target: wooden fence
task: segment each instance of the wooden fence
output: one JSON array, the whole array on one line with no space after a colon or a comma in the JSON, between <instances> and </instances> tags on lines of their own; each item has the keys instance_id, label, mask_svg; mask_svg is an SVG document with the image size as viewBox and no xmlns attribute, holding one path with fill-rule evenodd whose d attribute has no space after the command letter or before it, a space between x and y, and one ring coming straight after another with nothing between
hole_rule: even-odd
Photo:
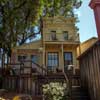
<instances>
[{"instance_id":1,"label":"wooden fence","mask_svg":"<svg viewBox=\"0 0 100 100\"><path fill-rule=\"evenodd\" d=\"M25 93L35 95L34 86L35 88L35 81L32 76L27 76L23 75L25 76L7 76L9 77L6 76L3 80L3 88L9 90L13 92L21 93Z\"/></svg>"},{"instance_id":2,"label":"wooden fence","mask_svg":"<svg viewBox=\"0 0 100 100\"><path fill-rule=\"evenodd\" d=\"M90 48L82 55L79 57L80 66L81 80L81 84L84 88L88 89L91 99L92 100L100 100L100 43L99 41L96 43Z\"/></svg>"}]
</instances>

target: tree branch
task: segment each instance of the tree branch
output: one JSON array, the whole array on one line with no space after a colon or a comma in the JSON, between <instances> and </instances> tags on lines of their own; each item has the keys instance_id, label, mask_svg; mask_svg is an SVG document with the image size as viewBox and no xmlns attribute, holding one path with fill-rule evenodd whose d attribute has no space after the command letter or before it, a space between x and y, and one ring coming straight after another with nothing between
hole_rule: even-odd
<instances>
[{"instance_id":1,"label":"tree branch","mask_svg":"<svg viewBox=\"0 0 100 100\"><path fill-rule=\"evenodd\" d=\"M14 10L15 10L19 9L27 3L27 1L25 1L23 2L14 8Z\"/></svg>"},{"instance_id":2,"label":"tree branch","mask_svg":"<svg viewBox=\"0 0 100 100\"><path fill-rule=\"evenodd\" d=\"M21 40L20 44L19 42L20 45L24 44L26 40L30 38L35 36L36 35L40 34L40 30L38 33L34 33Z\"/></svg>"},{"instance_id":3,"label":"tree branch","mask_svg":"<svg viewBox=\"0 0 100 100\"><path fill-rule=\"evenodd\" d=\"M28 17L30 16L31 10L29 8L28 11L25 17L25 24L27 24Z\"/></svg>"}]
</instances>

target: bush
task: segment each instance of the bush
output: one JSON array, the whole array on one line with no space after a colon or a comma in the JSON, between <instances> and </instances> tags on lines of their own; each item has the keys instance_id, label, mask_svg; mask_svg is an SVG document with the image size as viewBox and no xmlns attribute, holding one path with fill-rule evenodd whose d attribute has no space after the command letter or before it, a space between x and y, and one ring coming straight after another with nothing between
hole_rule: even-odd
<instances>
[{"instance_id":1,"label":"bush","mask_svg":"<svg viewBox=\"0 0 100 100\"><path fill-rule=\"evenodd\" d=\"M67 88L67 84L65 83L61 84L63 83L55 82L51 82L51 83L43 85L43 91L44 99L47 100L64 100L66 94L65 94L67 90L68 93L68 89L65 88ZM66 98L66 100L67 100L67 99Z\"/></svg>"}]
</instances>

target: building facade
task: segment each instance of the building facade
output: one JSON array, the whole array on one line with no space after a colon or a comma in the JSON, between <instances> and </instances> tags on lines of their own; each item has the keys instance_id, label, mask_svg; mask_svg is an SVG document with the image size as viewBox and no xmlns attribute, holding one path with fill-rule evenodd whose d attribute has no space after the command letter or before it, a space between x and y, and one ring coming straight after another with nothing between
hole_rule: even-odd
<instances>
[{"instance_id":1,"label":"building facade","mask_svg":"<svg viewBox=\"0 0 100 100\"><path fill-rule=\"evenodd\" d=\"M78 63L76 57L77 59L77 47L79 46L80 42L79 38L79 34L77 33L77 29L75 25L75 18L71 17L69 18L65 18L61 16L58 16L54 17L44 17L43 20L43 26L41 40L36 41L26 44L24 44L20 46L18 46L12 49L12 55L11 59L12 63L17 63L21 61L22 60L31 60L36 63L45 68L49 70L48 71L56 72L57 68L59 70L65 71L63 70L68 67L70 65L72 65L74 70L79 68ZM24 65L28 65L30 64L26 64Z\"/></svg>"}]
</instances>

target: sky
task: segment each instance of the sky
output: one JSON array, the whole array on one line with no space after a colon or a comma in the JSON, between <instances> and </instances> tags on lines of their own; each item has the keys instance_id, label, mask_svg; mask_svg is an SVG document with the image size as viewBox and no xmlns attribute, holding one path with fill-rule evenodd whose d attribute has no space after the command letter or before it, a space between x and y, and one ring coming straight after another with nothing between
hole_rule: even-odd
<instances>
[{"instance_id":1,"label":"sky","mask_svg":"<svg viewBox=\"0 0 100 100\"><path fill-rule=\"evenodd\" d=\"M75 11L76 15L77 13L78 15L79 22L75 25L77 25L79 29L80 38L81 43L82 42L92 37L97 37L97 34L95 22L93 10L88 6L90 1L91 0L83 0L83 2L80 8L76 10Z\"/></svg>"},{"instance_id":2,"label":"sky","mask_svg":"<svg viewBox=\"0 0 100 100\"><path fill-rule=\"evenodd\" d=\"M79 22L75 25L79 28L80 40L82 42L83 42L87 40L92 37L97 37L97 32L95 22L93 10L89 7L90 0L82 0L83 2L80 8L76 10L75 9L75 14L79 15L78 16L78 18ZM37 40L41 38L41 36L39 35L33 40ZM31 40L26 41L29 42L31 42Z\"/></svg>"}]
</instances>

